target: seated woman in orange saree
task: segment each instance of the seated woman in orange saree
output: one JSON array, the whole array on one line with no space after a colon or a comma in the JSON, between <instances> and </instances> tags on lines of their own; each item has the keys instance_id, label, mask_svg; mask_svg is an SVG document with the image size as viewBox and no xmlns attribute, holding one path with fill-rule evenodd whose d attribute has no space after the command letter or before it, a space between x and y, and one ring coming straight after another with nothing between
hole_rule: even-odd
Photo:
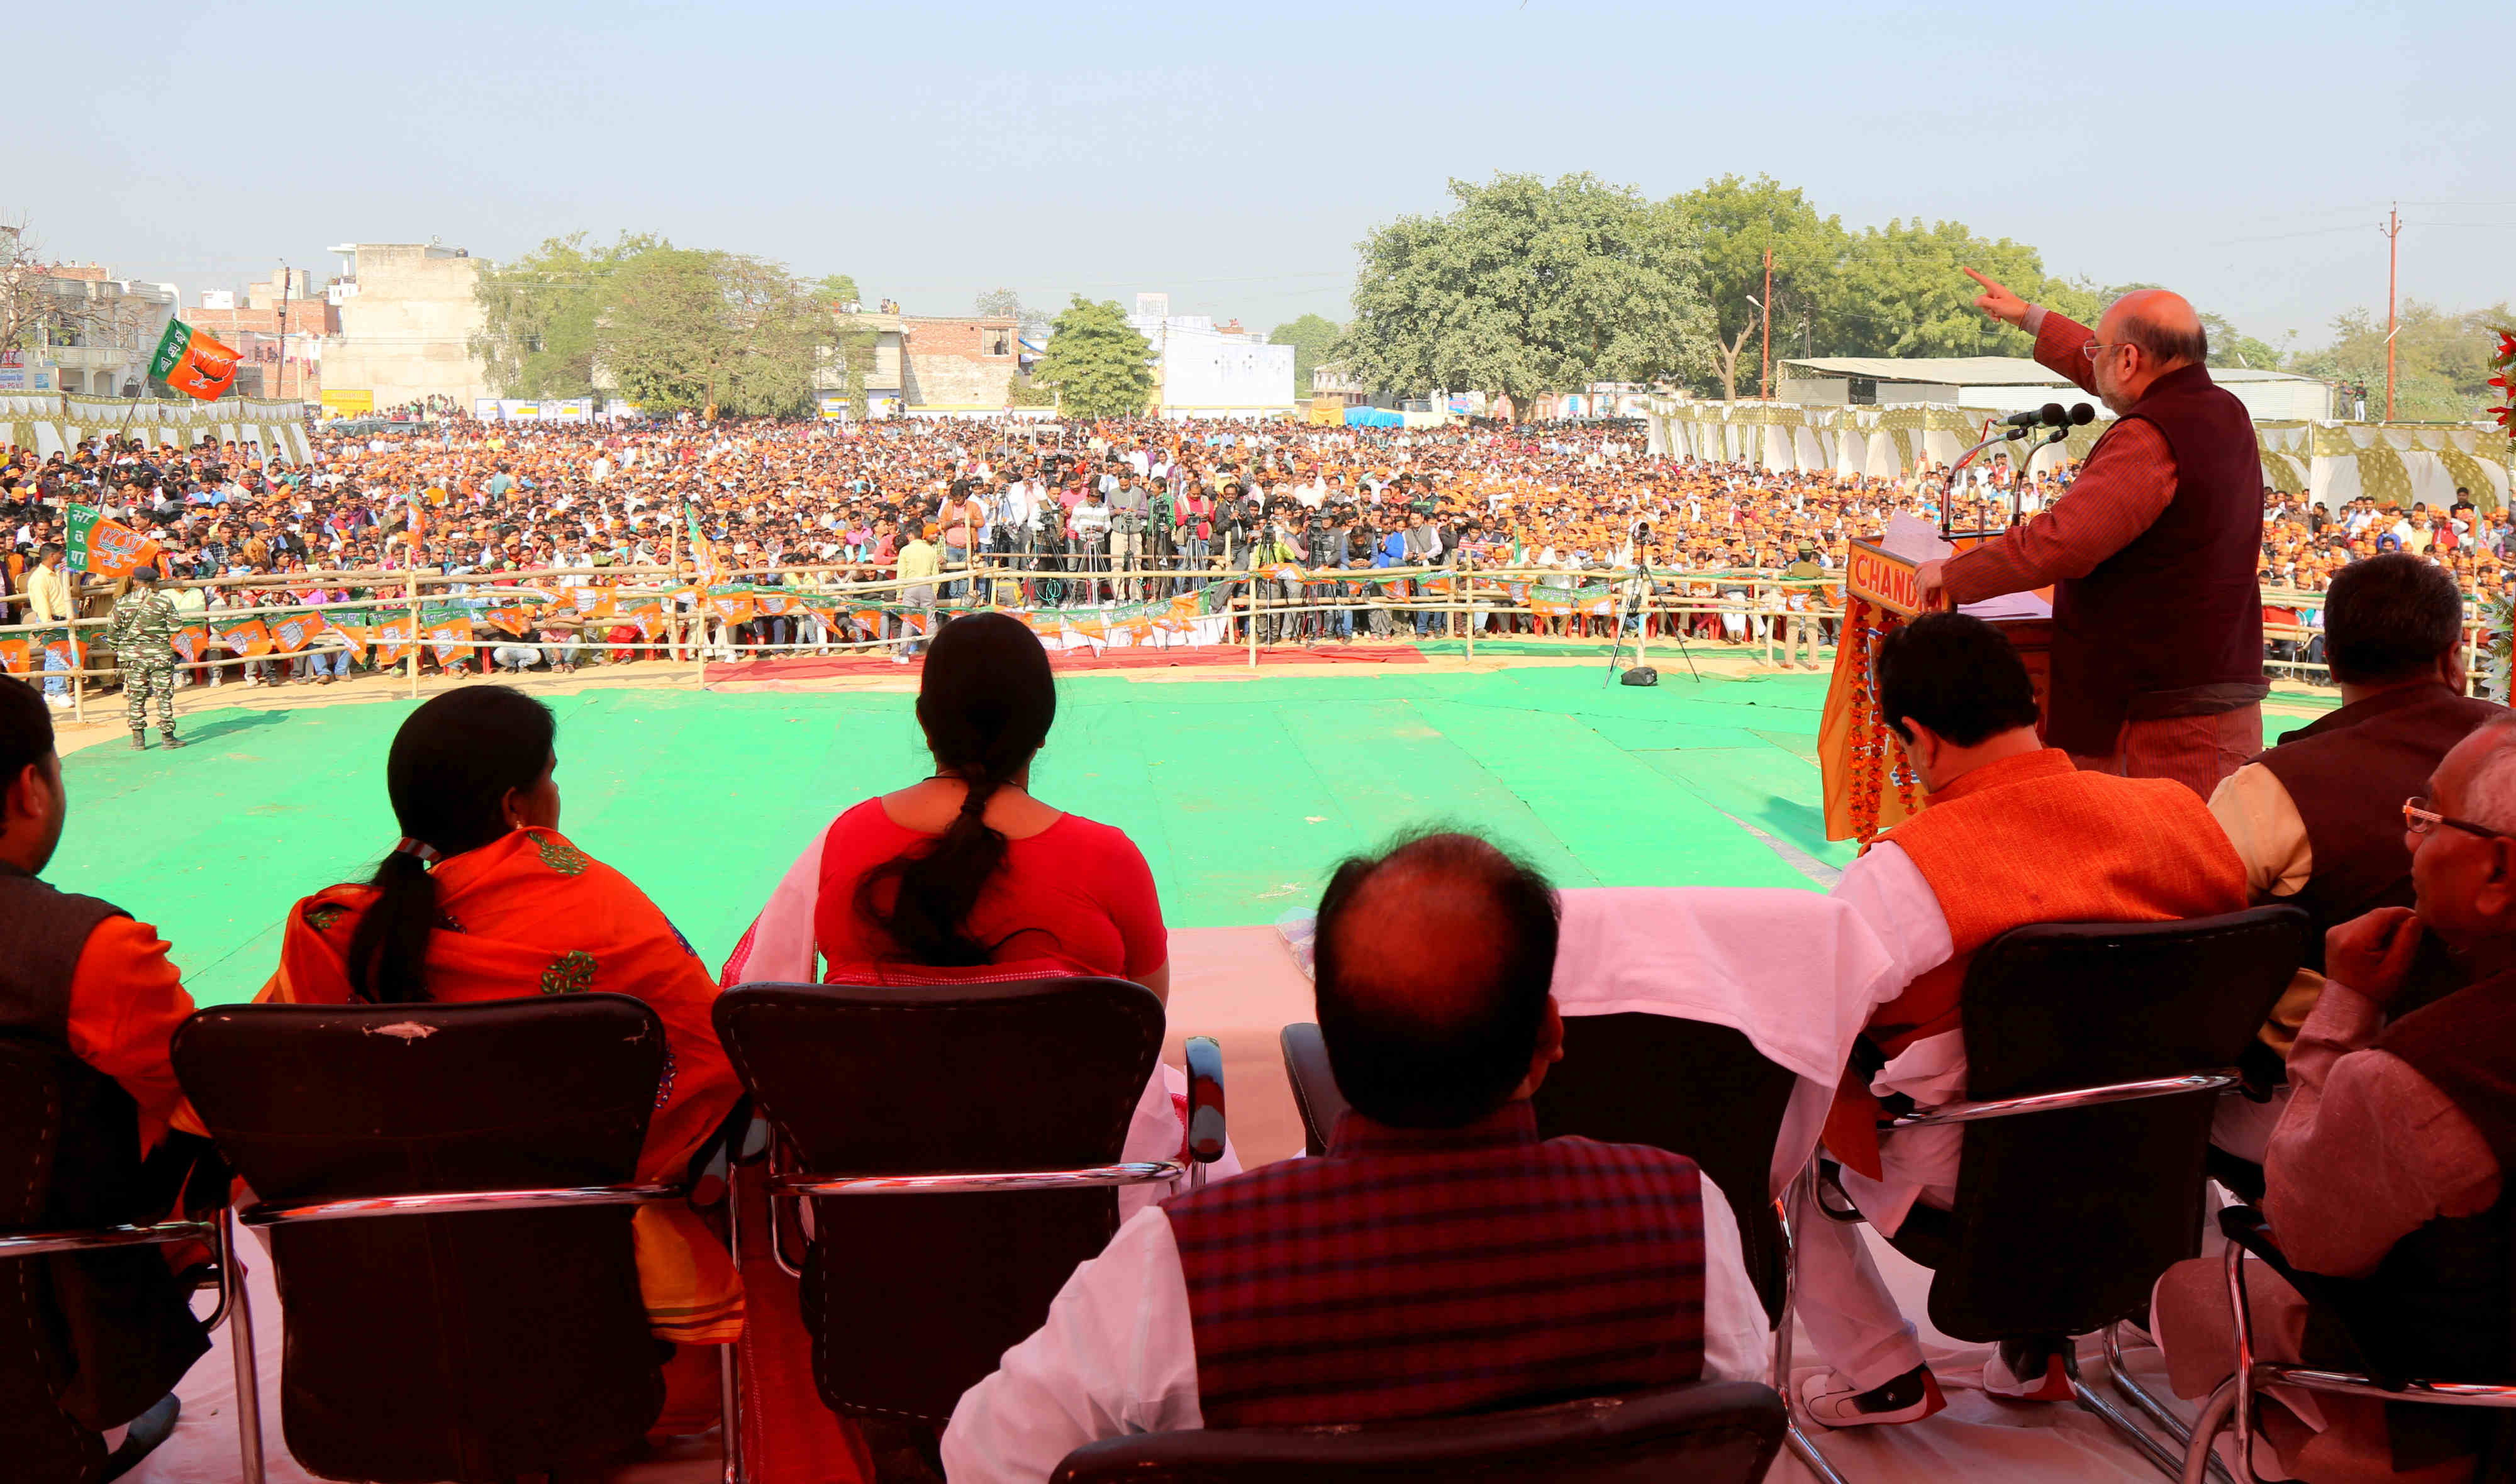
<instances>
[{"instance_id":1,"label":"seated woman in orange saree","mask_svg":"<svg viewBox=\"0 0 2516 1484\"><path fill-rule=\"evenodd\" d=\"M404 837L369 883L334 886L299 901L286 920L279 967L257 999L301 1004L463 1002L591 991L622 993L650 1004L667 1029L665 1071L636 1172L639 1180L674 1180L734 1106L740 1090L710 1022L715 979L661 912L624 876L589 856L560 834L553 718L542 704L509 687L481 685L444 693L416 709L398 732L388 763L388 787ZM638 1207L631 1233L652 1334L680 1346L731 1343L742 1331L742 1289L725 1247L687 1204L671 1201ZM666 1374L671 1394L659 1431L712 1417L712 1357L685 1350Z\"/></svg>"}]
</instances>

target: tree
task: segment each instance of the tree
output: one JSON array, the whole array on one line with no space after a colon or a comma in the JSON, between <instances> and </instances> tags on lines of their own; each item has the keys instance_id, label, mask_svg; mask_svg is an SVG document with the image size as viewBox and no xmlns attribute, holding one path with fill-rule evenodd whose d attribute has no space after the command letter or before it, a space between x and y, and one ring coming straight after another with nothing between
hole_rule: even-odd
<instances>
[{"instance_id":1,"label":"tree","mask_svg":"<svg viewBox=\"0 0 2516 1484\"><path fill-rule=\"evenodd\" d=\"M1974 267L2031 302L2043 304L2076 318L2095 313L2089 289L2047 276L2036 249L2006 239L1982 239L1960 223L1942 222L1926 226L1917 219L1908 226L1900 220L1851 238L1834 317L1836 353L1884 356L2025 356L2032 352L2033 340L2019 329L1992 320L1973 307L1979 289L1960 269Z\"/></svg>"},{"instance_id":2,"label":"tree","mask_svg":"<svg viewBox=\"0 0 2516 1484\"><path fill-rule=\"evenodd\" d=\"M817 294L827 301L835 308L861 303L861 297L857 282L852 275L842 273L824 276L814 287Z\"/></svg>"},{"instance_id":3,"label":"tree","mask_svg":"<svg viewBox=\"0 0 2516 1484\"><path fill-rule=\"evenodd\" d=\"M35 343L37 326L45 319L55 299L46 283L40 246L26 218L0 222L0 350L21 350Z\"/></svg>"},{"instance_id":4,"label":"tree","mask_svg":"<svg viewBox=\"0 0 2516 1484\"><path fill-rule=\"evenodd\" d=\"M707 415L776 416L799 412L809 405L821 353L835 342L835 324L819 289L797 280L780 266L756 258L727 252L663 249L643 254L614 274L597 336L598 353L626 395L650 413L697 409Z\"/></svg>"},{"instance_id":5,"label":"tree","mask_svg":"<svg viewBox=\"0 0 2516 1484\"><path fill-rule=\"evenodd\" d=\"M669 242L655 235L622 232L609 245L589 245L586 232L551 238L513 263L486 268L476 278L476 297L483 309L483 326L470 337L470 351L483 364L486 382L502 395L577 398L597 392L599 325L611 298L613 278L625 268L649 254L672 251Z\"/></svg>"},{"instance_id":6,"label":"tree","mask_svg":"<svg viewBox=\"0 0 2516 1484\"><path fill-rule=\"evenodd\" d=\"M1702 264L1701 280L1715 326L1712 351L1724 399L1736 399L1740 363L1766 321L1755 301L1766 298L1765 252L1772 251L1771 325L1787 349L1794 337L1805 346L1833 342L1835 332L1826 318L1836 307L1849 238L1835 216L1821 217L1799 188L1785 188L1765 175L1750 183L1728 174L1677 198L1674 204L1695 230Z\"/></svg>"},{"instance_id":7,"label":"tree","mask_svg":"<svg viewBox=\"0 0 2516 1484\"><path fill-rule=\"evenodd\" d=\"M1708 365L1712 322L1696 280L1699 261L1680 212L1586 174L1565 176L1550 185L1535 176L1498 174L1486 184L1450 181L1454 209L1444 217L1403 216L1358 245L1363 259L1353 296L1356 316L1331 352L1367 385L1415 393L1439 387L1485 390L1507 395L1523 417L1540 392L1598 380L1638 381L1694 374Z\"/></svg>"},{"instance_id":8,"label":"tree","mask_svg":"<svg viewBox=\"0 0 2516 1484\"><path fill-rule=\"evenodd\" d=\"M1276 327L1269 336L1269 344L1294 347L1294 384L1297 397L1308 395L1313 369L1327 358L1341 330L1334 322L1315 313L1306 313L1295 320Z\"/></svg>"},{"instance_id":9,"label":"tree","mask_svg":"<svg viewBox=\"0 0 2516 1484\"><path fill-rule=\"evenodd\" d=\"M2507 302L2456 315L2417 299L2402 304L2395 338L2396 368L2395 418L2404 421L2467 421L2476 417L2495 392L2488 385L2495 338L2489 327L2512 321ZM2329 348L2298 356L2290 369L2332 380L2364 383L2368 389L2370 418L2383 417L2386 324L2381 313L2364 309L2345 311L2330 321L2334 340Z\"/></svg>"},{"instance_id":10,"label":"tree","mask_svg":"<svg viewBox=\"0 0 2516 1484\"><path fill-rule=\"evenodd\" d=\"M1025 305L1017 292L1009 288L997 288L985 291L976 296L974 307L976 313L983 317L1011 317L1017 322L1018 335L1036 340L1046 332L1051 322L1050 317L1042 311Z\"/></svg>"},{"instance_id":11,"label":"tree","mask_svg":"<svg viewBox=\"0 0 2516 1484\"><path fill-rule=\"evenodd\" d=\"M1076 294L1068 309L1056 315L1048 350L1032 370L1032 382L1056 390L1062 410L1070 417L1089 419L1137 415L1145 410L1153 390L1150 343L1126 321L1122 308L1113 301L1091 302Z\"/></svg>"}]
</instances>

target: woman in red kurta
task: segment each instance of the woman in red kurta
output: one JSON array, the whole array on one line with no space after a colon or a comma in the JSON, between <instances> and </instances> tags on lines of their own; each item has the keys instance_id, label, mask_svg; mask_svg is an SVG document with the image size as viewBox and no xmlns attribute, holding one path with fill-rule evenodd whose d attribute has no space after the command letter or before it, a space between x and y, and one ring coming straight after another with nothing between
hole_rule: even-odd
<instances>
[{"instance_id":1,"label":"woman in red kurta","mask_svg":"<svg viewBox=\"0 0 2516 1484\"><path fill-rule=\"evenodd\" d=\"M1055 687L1046 653L1028 628L1004 614L973 614L944 625L926 658L916 712L936 763L932 777L852 806L811 844L784 878L723 968L722 983L812 981L907 984L1063 974L1127 977L1168 1000L1167 937L1151 871L1140 850L1120 830L1053 808L1028 793L1030 765L1055 718ZM1164 1065L1150 1079L1126 1136L1124 1159L1177 1158L1184 1140L1185 1077ZM1118 1194L1122 1218L1165 1192L1159 1185L1131 1185ZM1210 1175L1237 1173L1237 1155L1229 1150Z\"/></svg>"}]
</instances>

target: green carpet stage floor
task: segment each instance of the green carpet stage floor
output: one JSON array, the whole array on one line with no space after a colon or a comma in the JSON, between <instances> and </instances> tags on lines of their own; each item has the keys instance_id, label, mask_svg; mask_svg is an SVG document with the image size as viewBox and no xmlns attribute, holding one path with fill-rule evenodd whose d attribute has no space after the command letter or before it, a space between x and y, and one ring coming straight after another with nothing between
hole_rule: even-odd
<instances>
[{"instance_id":1,"label":"green carpet stage floor","mask_svg":"<svg viewBox=\"0 0 2516 1484\"><path fill-rule=\"evenodd\" d=\"M1824 840L1814 750L1825 677L1665 678L1657 689L1602 685L1599 668L1547 666L1481 673L1403 672L1167 683L1100 675L1063 679L1060 719L1032 781L1045 801L1125 829L1148 854L1172 928L1258 925L1310 902L1334 862L1408 825L1453 821L1518 846L1562 886L1700 884L1818 887L1851 858L1851 846ZM397 836L382 784L386 750L410 702L282 710L225 709L188 715L189 750L134 753L107 743L69 756L70 822L48 880L109 899L158 928L202 1004L249 999L274 968L280 917L294 899L337 881L363 878ZM729 951L771 887L818 829L850 804L922 776L927 765L906 693L731 693L595 687L556 698L564 832L647 889L713 965Z\"/></svg>"}]
</instances>

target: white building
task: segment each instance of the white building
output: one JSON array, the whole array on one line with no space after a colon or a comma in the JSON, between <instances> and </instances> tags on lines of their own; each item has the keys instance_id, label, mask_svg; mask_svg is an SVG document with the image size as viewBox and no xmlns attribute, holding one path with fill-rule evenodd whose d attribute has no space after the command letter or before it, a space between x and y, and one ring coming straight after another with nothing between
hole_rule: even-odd
<instances>
[{"instance_id":1,"label":"white building","mask_svg":"<svg viewBox=\"0 0 2516 1484\"><path fill-rule=\"evenodd\" d=\"M340 333L327 338L321 350L326 391L368 392L375 409L391 408L434 395L449 397L459 409L489 393L482 364L471 354L470 339L486 321L475 291L482 263L463 249L432 244L346 243L328 249L343 257L344 275L326 290L340 316Z\"/></svg>"},{"instance_id":2,"label":"white building","mask_svg":"<svg viewBox=\"0 0 2516 1484\"><path fill-rule=\"evenodd\" d=\"M41 294L41 308L33 314L22 350L13 354L14 365L0 365L0 392L58 392L100 396L136 396L142 394L151 357L166 327L175 314L180 296L174 285L112 278L105 268L90 265L56 265L34 270L28 280Z\"/></svg>"},{"instance_id":3,"label":"white building","mask_svg":"<svg viewBox=\"0 0 2516 1484\"><path fill-rule=\"evenodd\" d=\"M1167 294L1138 294L1138 312L1127 317L1127 322L1145 336L1153 352L1155 384L1153 412L1165 417L1252 419L1292 415L1296 409L1293 347L1267 344L1264 336L1241 329L1236 320L1218 328L1209 315L1169 315Z\"/></svg>"}]
</instances>

